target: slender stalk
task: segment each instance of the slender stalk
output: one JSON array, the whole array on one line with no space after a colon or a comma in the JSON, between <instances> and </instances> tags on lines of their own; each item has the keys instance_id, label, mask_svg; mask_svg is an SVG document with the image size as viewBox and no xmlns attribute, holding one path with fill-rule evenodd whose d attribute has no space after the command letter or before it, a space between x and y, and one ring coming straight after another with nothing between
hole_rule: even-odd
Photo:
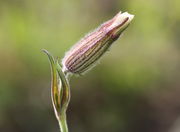
<instances>
[{"instance_id":1,"label":"slender stalk","mask_svg":"<svg viewBox=\"0 0 180 132\"><path fill-rule=\"evenodd\" d=\"M60 129L61 132L68 132L68 128L67 124L66 113L64 111L64 114L63 112L61 116L60 114L60 119L58 120Z\"/></svg>"}]
</instances>

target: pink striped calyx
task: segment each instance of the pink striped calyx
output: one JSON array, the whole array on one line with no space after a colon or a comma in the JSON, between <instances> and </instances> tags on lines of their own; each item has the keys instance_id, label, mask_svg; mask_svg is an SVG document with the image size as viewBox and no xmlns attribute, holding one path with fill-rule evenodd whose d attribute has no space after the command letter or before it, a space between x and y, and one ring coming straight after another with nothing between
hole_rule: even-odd
<instances>
[{"instance_id":1,"label":"pink striped calyx","mask_svg":"<svg viewBox=\"0 0 180 132\"><path fill-rule=\"evenodd\" d=\"M94 30L94 31L87 35L76 44L67 52L65 56L62 60L62 67L63 71L67 73L80 74L88 70L92 67L93 67L96 61L100 59L102 55L107 51L114 41L118 39L121 34L128 26L134 17L134 15L132 15L126 12L124 13L119 12L118 14L108 21L103 24L98 28Z\"/></svg>"}]
</instances>

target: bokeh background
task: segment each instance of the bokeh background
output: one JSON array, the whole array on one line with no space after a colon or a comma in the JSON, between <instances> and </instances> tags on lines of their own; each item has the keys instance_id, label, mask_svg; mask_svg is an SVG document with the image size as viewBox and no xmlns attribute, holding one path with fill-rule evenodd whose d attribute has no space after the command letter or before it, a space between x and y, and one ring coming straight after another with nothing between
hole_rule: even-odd
<instances>
[{"instance_id":1,"label":"bokeh background","mask_svg":"<svg viewBox=\"0 0 180 132\"><path fill-rule=\"evenodd\" d=\"M83 76L79 77L73 77L71 81L71 89L72 95L70 105L67 113L70 132L180 132L180 42L180 0L75 0L0 0L0 132L58 132L58 125L53 112L50 95L50 69L47 56L40 50L44 48L48 50L55 56L63 57L65 52L84 35L105 21L111 18L120 11L127 11L135 15L135 19L120 39L114 43L110 51L103 58L98 66Z\"/></svg>"}]
</instances>

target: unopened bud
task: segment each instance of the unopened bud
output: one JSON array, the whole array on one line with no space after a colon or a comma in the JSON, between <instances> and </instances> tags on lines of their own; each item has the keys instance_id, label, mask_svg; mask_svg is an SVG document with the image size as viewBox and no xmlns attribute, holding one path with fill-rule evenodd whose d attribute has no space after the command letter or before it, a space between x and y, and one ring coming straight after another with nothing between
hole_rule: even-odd
<instances>
[{"instance_id":1,"label":"unopened bud","mask_svg":"<svg viewBox=\"0 0 180 132\"><path fill-rule=\"evenodd\" d=\"M82 73L87 70L91 68L96 61L105 53L114 41L118 39L121 34L128 26L132 20L134 16L126 12L124 13L119 12L115 17L114 17L110 20L101 25L101 26L94 31L87 35L74 46L73 46L69 52L68 51L62 61L62 67L64 72L72 73L76 73L78 74Z\"/></svg>"}]
</instances>

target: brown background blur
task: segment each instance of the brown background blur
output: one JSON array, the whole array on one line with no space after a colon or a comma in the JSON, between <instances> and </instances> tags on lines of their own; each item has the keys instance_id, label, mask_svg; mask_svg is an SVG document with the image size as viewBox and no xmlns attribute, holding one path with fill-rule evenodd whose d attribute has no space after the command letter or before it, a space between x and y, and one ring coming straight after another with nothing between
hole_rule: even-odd
<instances>
[{"instance_id":1,"label":"brown background blur","mask_svg":"<svg viewBox=\"0 0 180 132\"><path fill-rule=\"evenodd\" d=\"M0 0L0 132L58 132L58 125L54 115L50 97L50 69L47 57L40 50L44 48L48 50L55 56L63 57L65 52L84 35L105 21L111 18L120 11L127 11L130 13L135 14L135 18L127 30L119 40L115 42L110 51L104 56L99 65L82 77L73 77L71 81L71 89L72 95L70 105L68 111L68 122L70 132L180 132L180 44L180 25L180 0L73 0Z\"/></svg>"}]
</instances>

